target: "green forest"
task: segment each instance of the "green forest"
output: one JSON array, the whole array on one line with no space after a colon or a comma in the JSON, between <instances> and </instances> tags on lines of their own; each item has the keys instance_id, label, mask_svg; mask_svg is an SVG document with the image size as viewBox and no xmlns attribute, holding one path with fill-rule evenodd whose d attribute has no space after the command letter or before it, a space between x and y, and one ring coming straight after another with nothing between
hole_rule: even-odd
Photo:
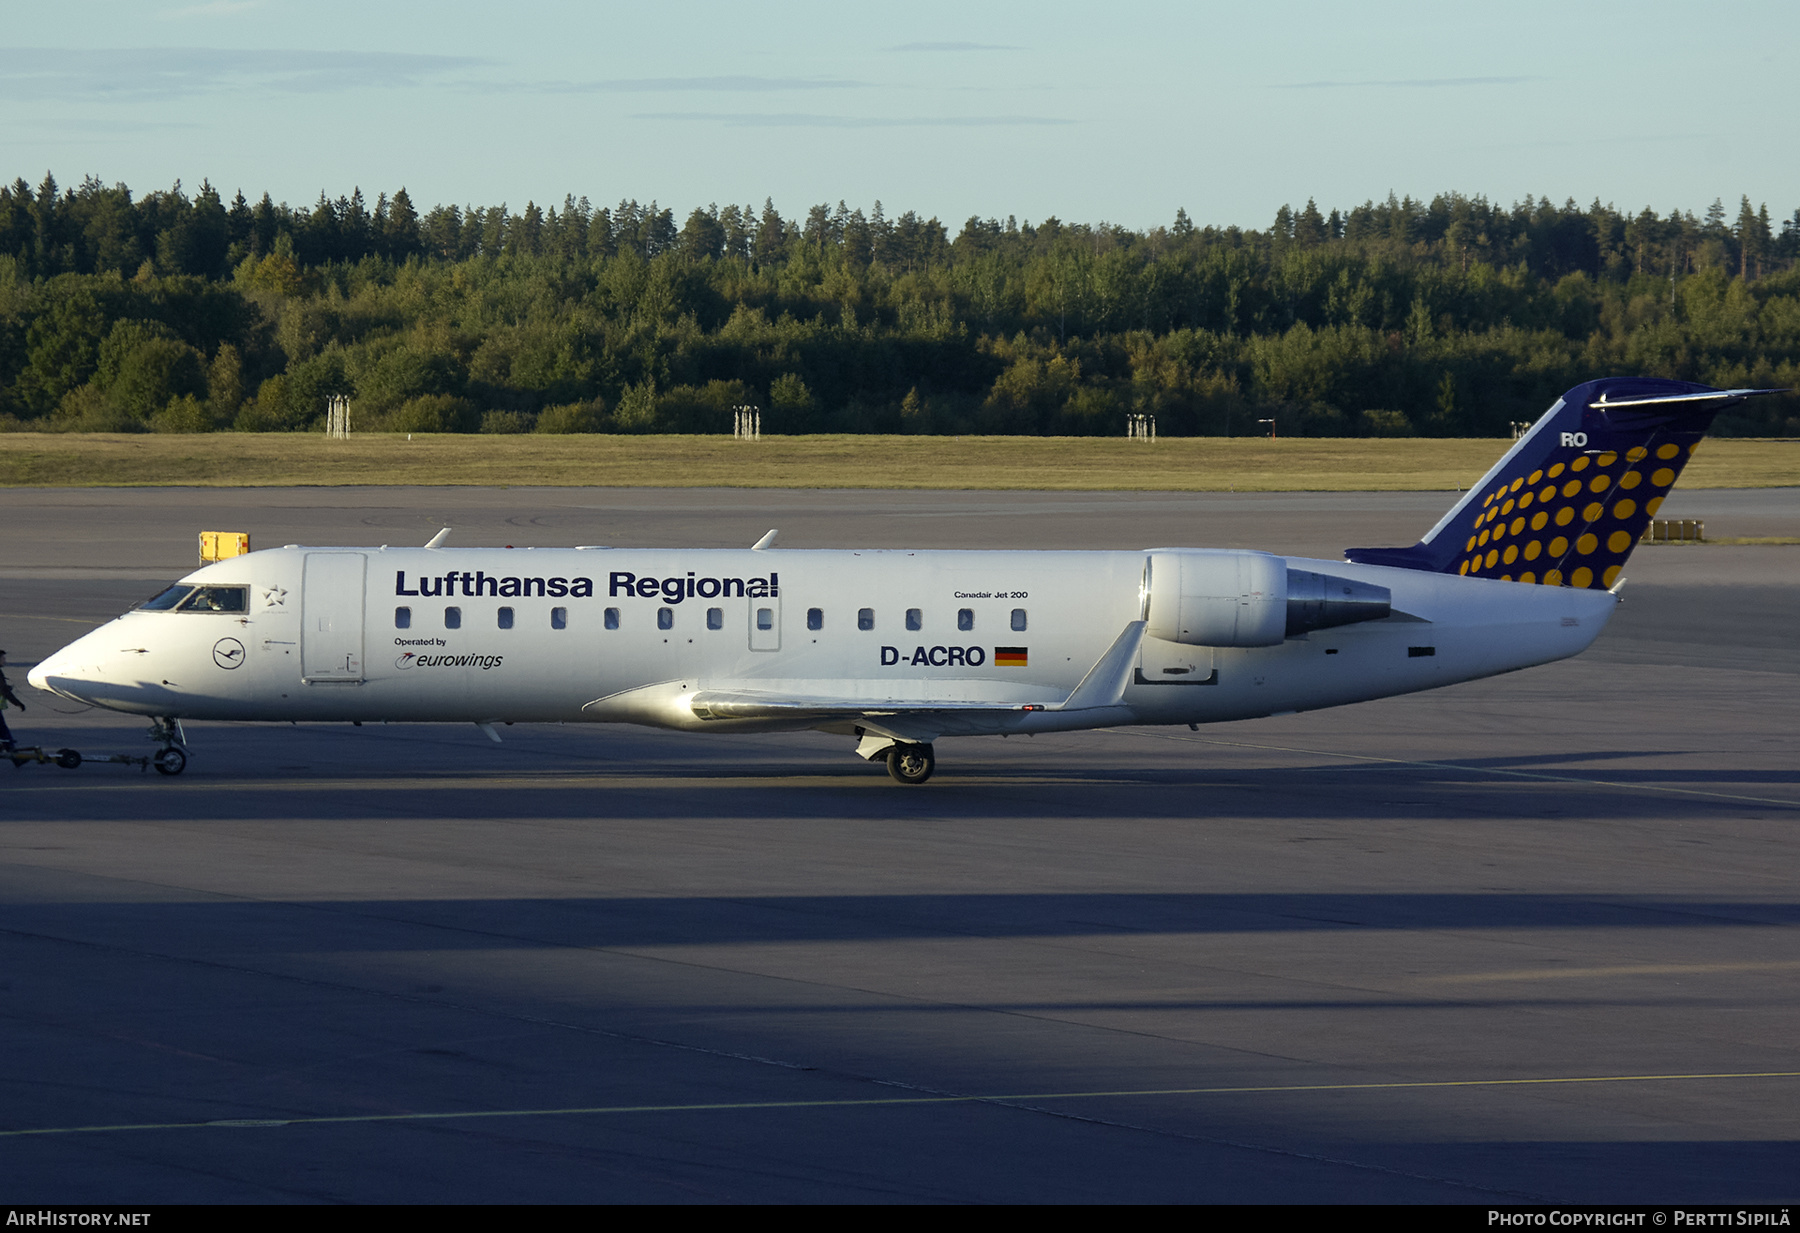
<instances>
[{"instance_id":1,"label":"green forest","mask_svg":"<svg viewBox=\"0 0 1800 1233\"><path fill-rule=\"evenodd\" d=\"M970 217L955 234L940 219L823 204L786 218L772 204L694 208L682 219L656 203L435 207L421 213L403 188L370 201L359 190L303 208L175 186L143 195L92 178L66 189L50 178L0 187L0 431L302 431L320 428L329 396L349 395L357 431L730 433L734 405L760 406L764 432L1123 435L1128 413L1154 414L1159 435L1254 435L1360 436L1505 436L1573 384L1601 375L1656 375L1729 386L1800 386L1800 210L1774 224L1765 205L1660 214L1530 198L1507 206L1460 194L1369 201L1349 209L1282 208L1265 230L1197 225L1184 211L1155 229ZM1719 421L1722 435L1800 436L1800 400L1762 399Z\"/></svg>"}]
</instances>

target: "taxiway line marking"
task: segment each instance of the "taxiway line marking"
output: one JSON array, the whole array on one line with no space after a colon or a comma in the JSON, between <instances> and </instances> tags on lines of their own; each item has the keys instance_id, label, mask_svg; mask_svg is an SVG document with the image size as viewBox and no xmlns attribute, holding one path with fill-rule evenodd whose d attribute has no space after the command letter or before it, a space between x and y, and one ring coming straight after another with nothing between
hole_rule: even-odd
<instances>
[{"instance_id":1,"label":"taxiway line marking","mask_svg":"<svg viewBox=\"0 0 1800 1233\"><path fill-rule=\"evenodd\" d=\"M1572 776L1565 776L1467 765L1451 762L1424 761L1198 737L1187 737L1171 734L1115 729L1107 730L1116 734L1174 741L1304 754L1309 756L1338 758L1345 760L1492 775L1542 781L1678 794L1776 805L1788 808L1800 808L1800 802L1795 801L1650 784L1634 784Z\"/></svg>"},{"instance_id":2,"label":"taxiway line marking","mask_svg":"<svg viewBox=\"0 0 1800 1233\"><path fill-rule=\"evenodd\" d=\"M1686 1081L1800 1078L1800 1071L1781 1072L1729 1072L1287 1085L1269 1085L976 1095L951 1094L905 1097L593 1106L292 1117L219 1119L200 1122L157 1122L0 1130L0 1138L210 1128L251 1128L512 1118L706 1112L730 1112L796 1109L866 1108L978 1103L1017 1105L1048 1101L1158 1097L1552 1086Z\"/></svg>"},{"instance_id":3,"label":"taxiway line marking","mask_svg":"<svg viewBox=\"0 0 1800 1233\"><path fill-rule=\"evenodd\" d=\"M1648 964L1559 969L1531 969L1499 972L1445 975L1425 978L1426 983L1462 983L1528 981L1568 978L1587 978L1648 975L1660 976L1699 975L1728 972L1780 971L1800 968L1800 960L1783 960L1693 964Z\"/></svg>"}]
</instances>

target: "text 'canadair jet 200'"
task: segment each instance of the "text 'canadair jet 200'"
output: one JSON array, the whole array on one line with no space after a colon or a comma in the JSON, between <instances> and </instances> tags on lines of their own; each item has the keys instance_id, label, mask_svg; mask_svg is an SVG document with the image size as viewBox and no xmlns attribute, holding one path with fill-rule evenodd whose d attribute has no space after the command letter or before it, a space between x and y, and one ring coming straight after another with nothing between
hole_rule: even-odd
<instances>
[{"instance_id":1,"label":"text 'canadair jet 200'","mask_svg":"<svg viewBox=\"0 0 1800 1233\"><path fill-rule=\"evenodd\" d=\"M911 785L931 776L936 738L1233 720L1333 706L1480 678L1573 656L1593 642L1614 610L1617 574L1717 412L1755 393L1656 379L1603 379L1573 388L1412 548L1348 550L1344 562L1187 547L1134 551L788 551L772 549L773 532L751 550L483 549L424 548L336 549L289 546L211 564L40 663L28 680L70 699L153 717L158 769L177 774L187 762L180 720L459 721L482 725L518 721L628 722L694 731L822 730L857 739L856 752Z\"/></svg>"}]
</instances>

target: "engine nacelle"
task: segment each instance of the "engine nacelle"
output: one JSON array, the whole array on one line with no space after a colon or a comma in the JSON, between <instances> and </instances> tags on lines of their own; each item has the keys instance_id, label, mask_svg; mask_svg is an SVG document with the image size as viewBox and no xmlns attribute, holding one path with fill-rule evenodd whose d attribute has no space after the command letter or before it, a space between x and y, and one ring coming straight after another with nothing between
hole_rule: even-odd
<instances>
[{"instance_id":1,"label":"engine nacelle","mask_svg":"<svg viewBox=\"0 0 1800 1233\"><path fill-rule=\"evenodd\" d=\"M1149 637L1190 645L1222 647L1260 647L1280 644L1287 635L1287 567L1284 558L1261 552L1240 550L1196 550L1151 553L1147 559L1144 581L1146 632Z\"/></svg>"},{"instance_id":2,"label":"engine nacelle","mask_svg":"<svg viewBox=\"0 0 1800 1233\"><path fill-rule=\"evenodd\" d=\"M1272 646L1307 632L1385 618L1391 614L1391 593L1387 588L1330 575L1288 568L1284 558L1261 552L1238 550L1186 550L1149 553L1144 574L1143 610L1149 637L1190 645L1242 648Z\"/></svg>"},{"instance_id":3,"label":"engine nacelle","mask_svg":"<svg viewBox=\"0 0 1800 1233\"><path fill-rule=\"evenodd\" d=\"M1312 631L1385 618L1391 614L1391 592L1388 588L1331 575L1293 569L1287 570L1287 633L1290 637Z\"/></svg>"}]
</instances>

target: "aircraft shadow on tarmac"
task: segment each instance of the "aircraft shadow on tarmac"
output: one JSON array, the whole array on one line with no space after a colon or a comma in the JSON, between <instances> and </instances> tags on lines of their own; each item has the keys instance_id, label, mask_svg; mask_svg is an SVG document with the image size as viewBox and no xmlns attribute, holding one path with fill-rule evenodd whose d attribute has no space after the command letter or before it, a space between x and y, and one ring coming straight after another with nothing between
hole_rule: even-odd
<instances>
[{"instance_id":1,"label":"aircraft shadow on tarmac","mask_svg":"<svg viewBox=\"0 0 1800 1233\"><path fill-rule=\"evenodd\" d=\"M695 758L571 758L566 747L547 757L497 751L482 767L479 752L439 748L432 756L396 763L373 756L280 765L242 748L208 750L179 781L99 767L71 772L29 767L0 779L0 785L49 789L9 794L8 815L18 820L56 820L78 805L82 818L237 821L366 818L374 828L395 817L623 821L695 817L777 823L833 819L847 827L957 821L986 826L1022 819L1178 819L1202 826L1221 818L1348 824L1404 818L1625 818L1645 822L1790 814L1800 803L1781 799L1800 783L1800 771L1762 767L1685 768L1605 765L1643 754L1604 750L1414 762L1310 762L1292 767L1238 766L1211 768L1119 765L1117 747L1071 757L986 760L972 747L922 790L899 789L877 768L792 748L747 762L738 750L700 750ZM89 741L89 745L131 749L132 741ZM1196 762L1211 752L1196 745Z\"/></svg>"},{"instance_id":2,"label":"aircraft shadow on tarmac","mask_svg":"<svg viewBox=\"0 0 1800 1233\"><path fill-rule=\"evenodd\" d=\"M529 946L597 948L691 945L889 941L900 939L1065 937L1146 934L1231 935L1304 932L1571 929L1639 930L1791 927L1800 923L1800 902L1771 900L1734 901L1622 895L1407 893L986 893L936 894L514 898L181 903L59 902L0 907L0 918L9 928L116 938L137 948L157 937L182 949L203 941L239 951L247 939L268 939L271 950L321 953L412 948L467 950Z\"/></svg>"}]
</instances>

